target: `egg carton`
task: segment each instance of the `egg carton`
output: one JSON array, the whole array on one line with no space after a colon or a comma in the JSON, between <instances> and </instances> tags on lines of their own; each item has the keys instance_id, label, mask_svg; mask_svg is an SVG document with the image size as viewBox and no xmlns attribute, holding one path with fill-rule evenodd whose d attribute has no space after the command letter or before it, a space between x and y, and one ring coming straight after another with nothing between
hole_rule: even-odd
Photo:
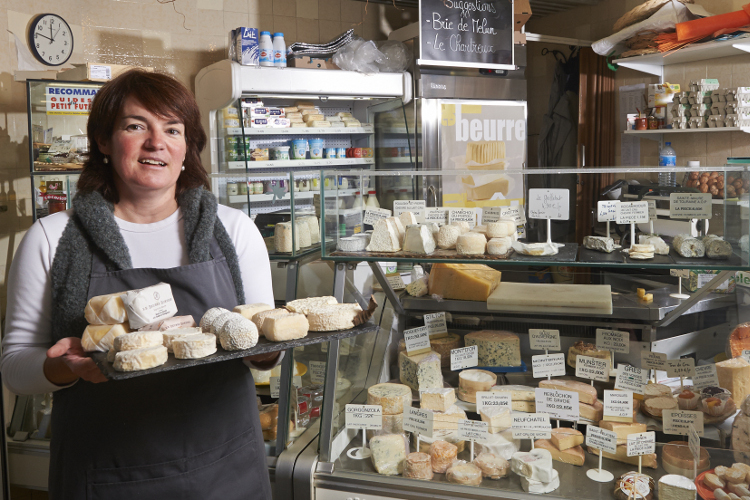
<instances>
[{"instance_id":1,"label":"egg carton","mask_svg":"<svg viewBox=\"0 0 750 500\"><path fill-rule=\"evenodd\" d=\"M724 117L725 127L735 127L739 126L738 123L740 122L739 117L737 114L729 114Z\"/></svg>"},{"instance_id":2,"label":"egg carton","mask_svg":"<svg viewBox=\"0 0 750 500\"><path fill-rule=\"evenodd\" d=\"M693 129L703 128L707 128L707 122L706 117L691 117L688 122L688 128Z\"/></svg>"},{"instance_id":3,"label":"egg carton","mask_svg":"<svg viewBox=\"0 0 750 500\"><path fill-rule=\"evenodd\" d=\"M688 128L688 119L684 117L677 117L672 119L672 128L675 129L684 129Z\"/></svg>"},{"instance_id":4,"label":"egg carton","mask_svg":"<svg viewBox=\"0 0 750 500\"><path fill-rule=\"evenodd\" d=\"M713 115L709 117L708 116L707 123L708 127L711 128L724 128L725 126L725 121L723 116L719 115Z\"/></svg>"}]
</instances>

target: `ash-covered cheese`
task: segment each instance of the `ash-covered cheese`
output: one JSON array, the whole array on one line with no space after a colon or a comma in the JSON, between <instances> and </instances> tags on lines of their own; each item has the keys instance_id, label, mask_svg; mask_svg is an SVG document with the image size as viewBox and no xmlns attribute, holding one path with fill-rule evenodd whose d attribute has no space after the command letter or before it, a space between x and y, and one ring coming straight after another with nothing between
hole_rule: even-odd
<instances>
[{"instance_id":1,"label":"ash-covered cheese","mask_svg":"<svg viewBox=\"0 0 750 500\"><path fill-rule=\"evenodd\" d=\"M486 251L487 241L486 237L480 233L468 232L457 237L456 248L458 255L484 255Z\"/></svg>"},{"instance_id":2,"label":"ash-covered cheese","mask_svg":"<svg viewBox=\"0 0 750 500\"><path fill-rule=\"evenodd\" d=\"M609 237L593 236L585 236L583 242L583 246L587 249L608 253L612 253L614 251L615 247L613 238Z\"/></svg>"},{"instance_id":3,"label":"ash-covered cheese","mask_svg":"<svg viewBox=\"0 0 750 500\"><path fill-rule=\"evenodd\" d=\"M344 303L321 306L313 308L307 313L307 317L309 324L309 330L317 332L325 332L351 329L355 326L354 321L362 310L358 303Z\"/></svg>"},{"instance_id":4,"label":"ash-covered cheese","mask_svg":"<svg viewBox=\"0 0 750 500\"><path fill-rule=\"evenodd\" d=\"M508 236L504 237L496 237L489 240L487 244L487 253L490 255L504 255L508 253L512 247L512 238Z\"/></svg>"},{"instance_id":5,"label":"ash-covered cheese","mask_svg":"<svg viewBox=\"0 0 750 500\"><path fill-rule=\"evenodd\" d=\"M180 336L172 341L172 347L176 359L199 359L211 355L217 351L216 340L216 336L211 334L196 333L196 334Z\"/></svg>"},{"instance_id":6,"label":"ash-covered cheese","mask_svg":"<svg viewBox=\"0 0 750 500\"><path fill-rule=\"evenodd\" d=\"M114 339L119 336L130 332L126 324L118 324L114 325L88 325L84 331L81 340L82 348L87 352L108 352L114 345Z\"/></svg>"},{"instance_id":7,"label":"ash-covered cheese","mask_svg":"<svg viewBox=\"0 0 750 500\"><path fill-rule=\"evenodd\" d=\"M426 225L410 225L406 227L406 231L403 251L425 254L430 254L435 251L436 245L432 232Z\"/></svg>"},{"instance_id":8,"label":"ash-covered cheese","mask_svg":"<svg viewBox=\"0 0 750 500\"><path fill-rule=\"evenodd\" d=\"M421 401L419 406L423 409L428 409L432 411L445 412L456 402L455 389L453 388L429 388L420 390L420 395Z\"/></svg>"},{"instance_id":9,"label":"ash-covered cheese","mask_svg":"<svg viewBox=\"0 0 750 500\"><path fill-rule=\"evenodd\" d=\"M500 331L483 330L467 334L464 338L465 345L468 347L474 345L478 345L478 358L479 366L496 367L514 367L521 366L520 341L518 336L510 332Z\"/></svg>"},{"instance_id":10,"label":"ash-covered cheese","mask_svg":"<svg viewBox=\"0 0 750 500\"><path fill-rule=\"evenodd\" d=\"M705 256L705 246L702 241L687 234L682 234L674 237L672 244L676 252L681 256L687 258L700 258Z\"/></svg>"},{"instance_id":11,"label":"ash-covered cheese","mask_svg":"<svg viewBox=\"0 0 750 500\"><path fill-rule=\"evenodd\" d=\"M437 246L441 249L454 249L456 246L457 240L461 233L461 228L457 226L453 225L448 225L440 227L437 238Z\"/></svg>"},{"instance_id":12,"label":"ash-covered cheese","mask_svg":"<svg viewBox=\"0 0 750 500\"><path fill-rule=\"evenodd\" d=\"M408 450L408 443L403 435L399 434L390 434L388 435L381 435L373 437L369 444L372 455L372 462L377 472L382 475L400 475L403 471L404 463Z\"/></svg>"},{"instance_id":13,"label":"ash-covered cheese","mask_svg":"<svg viewBox=\"0 0 750 500\"><path fill-rule=\"evenodd\" d=\"M115 350L119 352L121 351L132 350L156 346L161 346L163 343L163 339L162 332L156 331L145 331L143 332L133 332L120 335L115 338L113 344Z\"/></svg>"},{"instance_id":14,"label":"ash-covered cheese","mask_svg":"<svg viewBox=\"0 0 750 500\"><path fill-rule=\"evenodd\" d=\"M241 350L252 348L257 344L259 335L256 325L250 320L240 314L236 314L236 316L225 323L219 332L218 337L223 349L230 351Z\"/></svg>"},{"instance_id":15,"label":"ash-covered cheese","mask_svg":"<svg viewBox=\"0 0 750 500\"><path fill-rule=\"evenodd\" d=\"M441 369L440 355L433 351L423 354L412 356L408 356L405 350L399 353L399 376L401 382L415 390L435 388L443 388L443 381Z\"/></svg>"},{"instance_id":16,"label":"ash-covered cheese","mask_svg":"<svg viewBox=\"0 0 750 500\"><path fill-rule=\"evenodd\" d=\"M219 307L215 307L206 311L202 317L200 321L199 325L202 329L204 333L211 333L211 325L220 315L231 312L225 308Z\"/></svg>"},{"instance_id":17,"label":"ash-covered cheese","mask_svg":"<svg viewBox=\"0 0 750 500\"><path fill-rule=\"evenodd\" d=\"M412 406L412 393L411 388L402 384L382 383L371 386L367 390L367 405L378 405L382 407L382 414L387 415L402 414L405 408Z\"/></svg>"},{"instance_id":18,"label":"ash-covered cheese","mask_svg":"<svg viewBox=\"0 0 750 500\"><path fill-rule=\"evenodd\" d=\"M161 345L154 346L131 350L121 351L116 353L114 363L114 369L118 371L127 372L144 370L156 367L166 363L168 356L167 348Z\"/></svg>"},{"instance_id":19,"label":"ash-covered cheese","mask_svg":"<svg viewBox=\"0 0 750 500\"><path fill-rule=\"evenodd\" d=\"M401 248L401 239L394 220L399 220L392 218L378 220L375 224L374 230L369 243L366 248L367 251L374 252L398 252Z\"/></svg>"},{"instance_id":20,"label":"ash-covered cheese","mask_svg":"<svg viewBox=\"0 0 750 500\"><path fill-rule=\"evenodd\" d=\"M720 237L716 235L707 235L702 240L705 247L705 256L711 259L725 260L730 258L733 252L731 244Z\"/></svg>"}]
</instances>

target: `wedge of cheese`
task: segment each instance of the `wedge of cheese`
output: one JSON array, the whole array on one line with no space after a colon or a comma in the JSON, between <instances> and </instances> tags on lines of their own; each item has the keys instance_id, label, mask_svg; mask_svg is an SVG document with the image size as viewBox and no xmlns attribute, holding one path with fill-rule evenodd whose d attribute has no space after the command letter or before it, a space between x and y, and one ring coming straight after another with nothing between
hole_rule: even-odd
<instances>
[{"instance_id":1,"label":"wedge of cheese","mask_svg":"<svg viewBox=\"0 0 750 500\"><path fill-rule=\"evenodd\" d=\"M482 330L467 334L464 338L466 347L478 345L478 360L479 366L488 367L517 367L521 365L520 340L516 334L509 332L503 331Z\"/></svg>"},{"instance_id":2,"label":"wedge of cheese","mask_svg":"<svg viewBox=\"0 0 750 500\"><path fill-rule=\"evenodd\" d=\"M614 455L603 450L602 457L633 465L638 465L638 456L627 457L627 445L617 445L617 451ZM642 459L642 466L657 469L657 454L651 454L641 455ZM586 448L588 452L597 456L599 455L599 449L590 446Z\"/></svg>"},{"instance_id":3,"label":"wedge of cheese","mask_svg":"<svg viewBox=\"0 0 750 500\"><path fill-rule=\"evenodd\" d=\"M570 428L556 428L551 430L551 437L550 441L558 450L562 451L582 445L584 442L584 436L580 431Z\"/></svg>"},{"instance_id":4,"label":"wedge of cheese","mask_svg":"<svg viewBox=\"0 0 750 500\"><path fill-rule=\"evenodd\" d=\"M497 287L500 283L501 273L485 265L473 264L452 264L438 263L433 265L429 281L429 294L436 294L446 299L452 299L478 301L486 301L489 296Z\"/></svg>"},{"instance_id":5,"label":"wedge of cheese","mask_svg":"<svg viewBox=\"0 0 750 500\"><path fill-rule=\"evenodd\" d=\"M627 443L627 435L634 434L645 432L647 431L647 425L640 423L622 423L603 420L599 422L599 427L616 433L617 437L617 444L619 445Z\"/></svg>"},{"instance_id":6,"label":"wedge of cheese","mask_svg":"<svg viewBox=\"0 0 750 500\"><path fill-rule=\"evenodd\" d=\"M380 219L375 224L373 233L369 244L366 248L367 251L374 252L398 252L401 248L401 238L400 238L394 218Z\"/></svg>"},{"instance_id":7,"label":"wedge of cheese","mask_svg":"<svg viewBox=\"0 0 750 500\"><path fill-rule=\"evenodd\" d=\"M559 450L550 440L543 439L535 441L535 448L547 450L551 455L552 460L577 466L583 466L585 459L585 454L582 447L579 445L561 450Z\"/></svg>"},{"instance_id":8,"label":"wedge of cheese","mask_svg":"<svg viewBox=\"0 0 750 500\"><path fill-rule=\"evenodd\" d=\"M441 388L443 387L443 377L442 377L440 356L436 353L432 351L414 356L408 356L406 351L399 352L399 375L401 383L405 384L415 390Z\"/></svg>"},{"instance_id":9,"label":"wedge of cheese","mask_svg":"<svg viewBox=\"0 0 750 500\"><path fill-rule=\"evenodd\" d=\"M596 422L600 421L603 417L603 406L602 402L597 400L591 405L579 402L579 413L581 418ZM580 393L579 395L579 401L580 399Z\"/></svg>"},{"instance_id":10,"label":"wedge of cheese","mask_svg":"<svg viewBox=\"0 0 750 500\"><path fill-rule=\"evenodd\" d=\"M550 380L541 380L538 387L542 388L555 389L560 390L576 392L579 394L579 402L584 404L593 405L597 400L597 392L595 388L589 384L575 380L557 379Z\"/></svg>"},{"instance_id":11,"label":"wedge of cheese","mask_svg":"<svg viewBox=\"0 0 750 500\"><path fill-rule=\"evenodd\" d=\"M467 419L468 418L464 410L455 405L453 405L444 412L433 412L433 430L453 430L457 431L458 427L458 421Z\"/></svg>"},{"instance_id":12,"label":"wedge of cheese","mask_svg":"<svg viewBox=\"0 0 750 500\"><path fill-rule=\"evenodd\" d=\"M435 412L445 412L456 402L455 389L453 388L428 388L420 391L420 407L423 409L428 409Z\"/></svg>"},{"instance_id":13,"label":"wedge of cheese","mask_svg":"<svg viewBox=\"0 0 750 500\"><path fill-rule=\"evenodd\" d=\"M489 432L493 434L501 432L511 427L512 423L511 410L507 408L493 407L485 407L480 411L481 421L489 423Z\"/></svg>"},{"instance_id":14,"label":"wedge of cheese","mask_svg":"<svg viewBox=\"0 0 750 500\"><path fill-rule=\"evenodd\" d=\"M511 407L513 411L518 411L532 413L536 411L535 401L511 401Z\"/></svg>"}]
</instances>

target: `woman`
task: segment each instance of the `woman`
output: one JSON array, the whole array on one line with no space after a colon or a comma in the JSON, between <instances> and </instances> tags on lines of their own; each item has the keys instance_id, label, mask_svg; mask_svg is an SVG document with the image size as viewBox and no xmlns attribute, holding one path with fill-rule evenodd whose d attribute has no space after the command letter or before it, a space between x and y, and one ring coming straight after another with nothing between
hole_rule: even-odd
<instances>
[{"instance_id":1,"label":"woman","mask_svg":"<svg viewBox=\"0 0 750 500\"><path fill-rule=\"evenodd\" d=\"M269 259L261 235L246 214L217 204L199 157L206 140L195 99L183 85L168 76L132 70L102 87L93 102L87 127L91 155L80 177L73 209L38 220L22 240L9 273L6 333L0 366L5 384L16 394L54 392L49 498L128 499L271 498L254 386L248 367L238 360L109 382L82 350L80 339L86 325L83 309L90 297L169 282L181 315L191 314L197 322L210 307L260 302L273 304ZM279 361L278 354L256 356L248 361L266 370Z\"/></svg>"}]
</instances>

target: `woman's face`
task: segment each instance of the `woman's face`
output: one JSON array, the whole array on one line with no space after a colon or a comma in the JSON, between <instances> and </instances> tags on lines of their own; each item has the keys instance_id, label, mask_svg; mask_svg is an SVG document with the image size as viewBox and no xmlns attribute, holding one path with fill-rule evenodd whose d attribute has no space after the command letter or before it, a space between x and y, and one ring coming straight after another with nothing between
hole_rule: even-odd
<instances>
[{"instance_id":1,"label":"woman's face","mask_svg":"<svg viewBox=\"0 0 750 500\"><path fill-rule=\"evenodd\" d=\"M111 140L106 143L99 143L100 151L109 156L115 175L115 180L120 198L130 198L170 191L174 194L175 188L186 154L185 127L181 120L173 117L162 117L152 113L133 97L127 97L116 120Z\"/></svg>"}]
</instances>

